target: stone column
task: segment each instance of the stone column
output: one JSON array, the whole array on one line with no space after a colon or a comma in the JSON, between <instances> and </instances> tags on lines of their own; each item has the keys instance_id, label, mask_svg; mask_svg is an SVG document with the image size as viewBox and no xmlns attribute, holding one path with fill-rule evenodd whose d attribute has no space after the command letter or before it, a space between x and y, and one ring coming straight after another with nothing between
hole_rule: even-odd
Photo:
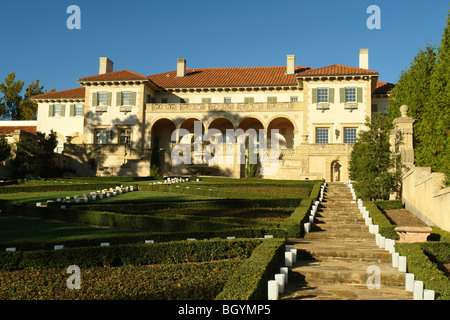
<instances>
[{"instance_id":1,"label":"stone column","mask_svg":"<svg viewBox=\"0 0 450 320\"><path fill-rule=\"evenodd\" d=\"M407 116L408 106L404 105L400 107L401 117L394 119L393 122L395 129L391 131L390 136L391 150L400 152L402 164L408 168L414 167L414 160L413 137L413 126L415 119ZM401 142L398 144L396 140L396 135L401 134Z\"/></svg>"}]
</instances>

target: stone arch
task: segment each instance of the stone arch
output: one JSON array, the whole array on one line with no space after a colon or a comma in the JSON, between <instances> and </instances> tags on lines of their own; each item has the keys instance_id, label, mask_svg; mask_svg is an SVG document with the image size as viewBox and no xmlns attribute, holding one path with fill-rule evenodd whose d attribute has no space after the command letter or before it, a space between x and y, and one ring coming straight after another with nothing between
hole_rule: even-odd
<instances>
[{"instance_id":1,"label":"stone arch","mask_svg":"<svg viewBox=\"0 0 450 320\"><path fill-rule=\"evenodd\" d=\"M247 116L240 119L238 126L239 129L243 129L245 131L251 128L257 130L266 128L265 127L263 122L259 117L253 116Z\"/></svg>"},{"instance_id":2,"label":"stone arch","mask_svg":"<svg viewBox=\"0 0 450 320\"><path fill-rule=\"evenodd\" d=\"M274 116L269 123L267 128L268 132L268 143L272 137L272 129L278 130L278 135L277 133L279 144L279 148L294 148L294 142L295 134L296 130L295 125L290 119L284 116Z\"/></svg>"},{"instance_id":3,"label":"stone arch","mask_svg":"<svg viewBox=\"0 0 450 320\"><path fill-rule=\"evenodd\" d=\"M330 169L330 178L331 182L337 182L341 181L341 171L342 166L339 161L340 160L335 160L331 162Z\"/></svg>"},{"instance_id":4,"label":"stone arch","mask_svg":"<svg viewBox=\"0 0 450 320\"><path fill-rule=\"evenodd\" d=\"M196 122L200 122L202 126L201 127L201 134L204 135L205 131L205 127L203 123L199 118L195 117L190 117L183 119L179 124L178 128L181 129L187 130L190 134L190 136L191 142L195 142L193 141L194 137L195 129Z\"/></svg>"},{"instance_id":5,"label":"stone arch","mask_svg":"<svg viewBox=\"0 0 450 320\"><path fill-rule=\"evenodd\" d=\"M155 140L154 139L158 136L160 148L169 149L171 143L172 143L171 139L172 133L176 130L176 126L173 120L168 118L161 117L153 122L150 130L151 140L151 144L153 144Z\"/></svg>"},{"instance_id":6,"label":"stone arch","mask_svg":"<svg viewBox=\"0 0 450 320\"><path fill-rule=\"evenodd\" d=\"M216 129L220 131L224 142L233 142L234 140L234 136L232 137L227 137L226 132L227 134L227 130L233 130L234 132L235 126L232 121L226 117L222 116L220 116L211 120L207 125L207 129Z\"/></svg>"}]
</instances>

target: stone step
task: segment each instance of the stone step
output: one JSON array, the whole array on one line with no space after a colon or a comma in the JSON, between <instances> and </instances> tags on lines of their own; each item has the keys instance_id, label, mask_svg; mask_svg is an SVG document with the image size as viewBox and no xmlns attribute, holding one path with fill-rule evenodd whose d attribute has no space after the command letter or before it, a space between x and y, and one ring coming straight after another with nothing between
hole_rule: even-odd
<instances>
[{"instance_id":1,"label":"stone step","mask_svg":"<svg viewBox=\"0 0 450 320\"><path fill-rule=\"evenodd\" d=\"M373 241L375 241L375 237L374 235L367 232L344 231L339 232L341 231L335 230L337 231L328 231L330 232L322 231L312 232L308 233L305 237L307 239L342 239L342 241L355 241L369 239Z\"/></svg>"},{"instance_id":2,"label":"stone step","mask_svg":"<svg viewBox=\"0 0 450 320\"><path fill-rule=\"evenodd\" d=\"M334 224L328 224L320 223L320 221L315 221L312 228L312 232L319 231L333 232L342 231L365 232L366 234L369 230L369 227L364 224L355 224L357 223L351 224L347 223L338 225Z\"/></svg>"},{"instance_id":3,"label":"stone step","mask_svg":"<svg viewBox=\"0 0 450 320\"><path fill-rule=\"evenodd\" d=\"M345 218L350 217L348 218L363 217L359 213L353 212L346 210L342 210L324 211L318 210L315 216L319 217L328 218Z\"/></svg>"},{"instance_id":4,"label":"stone step","mask_svg":"<svg viewBox=\"0 0 450 320\"><path fill-rule=\"evenodd\" d=\"M369 277L373 275L373 271L368 270L368 268L373 265L363 261L351 262L339 260L323 260L319 261L315 260L301 260L292 267L291 271L299 273L309 283L343 283L366 284ZM387 286L404 287L405 283L405 274L387 265L380 266L380 284L383 286Z\"/></svg>"},{"instance_id":5,"label":"stone step","mask_svg":"<svg viewBox=\"0 0 450 320\"><path fill-rule=\"evenodd\" d=\"M387 251L383 249L379 249L372 241L364 243L360 242L337 242L318 239L314 241L299 243L290 243L288 247L297 248L297 259L304 259L309 260L313 259L322 260L344 260L369 261L375 263L379 263L383 262L388 264L392 262L391 254Z\"/></svg>"},{"instance_id":6,"label":"stone step","mask_svg":"<svg viewBox=\"0 0 450 320\"><path fill-rule=\"evenodd\" d=\"M339 224L337 225L343 224L347 224L347 223L351 224L355 223L360 224L365 224L365 219L361 216L355 217L357 216L350 216L346 217L341 215L342 216L324 216L317 214L315 216L315 221L317 221L323 224L334 224L332 225Z\"/></svg>"},{"instance_id":7,"label":"stone step","mask_svg":"<svg viewBox=\"0 0 450 320\"><path fill-rule=\"evenodd\" d=\"M297 249L297 263L289 270L289 282L281 299L310 299L323 300L327 299L390 300L396 300L411 299L413 295L405 290L405 274L392 267L392 255L387 251L377 247L374 235L369 232L369 227L365 225L365 220L362 216L348 186L342 183L330 183L325 189L323 201L319 204L311 230L303 239L288 239L288 247L293 247ZM380 268L380 284L382 289L369 289L367 281L374 278L374 273L369 267ZM374 284L372 280L369 284Z\"/></svg>"},{"instance_id":8,"label":"stone step","mask_svg":"<svg viewBox=\"0 0 450 320\"><path fill-rule=\"evenodd\" d=\"M392 300L412 300L412 293L406 291L400 287L382 287L379 289L368 289L367 285L355 284L320 284L322 285L309 284L306 282L295 278L295 273L289 275L289 279L293 278L296 282L288 284L285 288L284 295L280 298L283 300L381 300L385 301Z\"/></svg>"}]
</instances>

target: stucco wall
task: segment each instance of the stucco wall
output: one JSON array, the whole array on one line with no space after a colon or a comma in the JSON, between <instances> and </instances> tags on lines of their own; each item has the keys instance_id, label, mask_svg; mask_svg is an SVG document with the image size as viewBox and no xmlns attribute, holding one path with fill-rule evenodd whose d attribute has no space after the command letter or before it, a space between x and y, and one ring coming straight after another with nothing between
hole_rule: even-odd
<instances>
[{"instance_id":1,"label":"stucco wall","mask_svg":"<svg viewBox=\"0 0 450 320\"><path fill-rule=\"evenodd\" d=\"M411 170L405 173L402 180L403 186L402 198L406 208L417 215L430 225L435 225L446 231L450 231L450 187L443 188L445 175L441 173L432 173L430 168L424 167L413 167Z\"/></svg>"}]
</instances>

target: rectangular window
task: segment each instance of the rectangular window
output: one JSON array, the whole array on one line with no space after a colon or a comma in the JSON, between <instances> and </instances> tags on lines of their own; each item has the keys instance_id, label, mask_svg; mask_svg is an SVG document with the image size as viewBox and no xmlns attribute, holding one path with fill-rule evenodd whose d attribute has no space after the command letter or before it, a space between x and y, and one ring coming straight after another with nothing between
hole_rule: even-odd
<instances>
[{"instance_id":1,"label":"rectangular window","mask_svg":"<svg viewBox=\"0 0 450 320\"><path fill-rule=\"evenodd\" d=\"M231 103L231 98L229 97L225 97L224 99L224 103Z\"/></svg>"},{"instance_id":2,"label":"rectangular window","mask_svg":"<svg viewBox=\"0 0 450 320\"><path fill-rule=\"evenodd\" d=\"M245 97L244 99L244 103L254 103L254 98L252 97Z\"/></svg>"},{"instance_id":3,"label":"rectangular window","mask_svg":"<svg viewBox=\"0 0 450 320\"><path fill-rule=\"evenodd\" d=\"M105 92L98 92L98 96L97 94L98 100L98 106L107 106L108 94Z\"/></svg>"},{"instance_id":4,"label":"rectangular window","mask_svg":"<svg viewBox=\"0 0 450 320\"><path fill-rule=\"evenodd\" d=\"M357 100L356 92L356 88L345 88L345 102L348 103L355 103Z\"/></svg>"},{"instance_id":5,"label":"rectangular window","mask_svg":"<svg viewBox=\"0 0 450 320\"><path fill-rule=\"evenodd\" d=\"M316 128L316 143L321 144L325 144L329 143L329 129L327 128Z\"/></svg>"},{"instance_id":6,"label":"rectangular window","mask_svg":"<svg viewBox=\"0 0 450 320\"><path fill-rule=\"evenodd\" d=\"M119 132L119 144L124 144L129 145L131 141L131 129L120 129Z\"/></svg>"},{"instance_id":7,"label":"rectangular window","mask_svg":"<svg viewBox=\"0 0 450 320\"><path fill-rule=\"evenodd\" d=\"M61 117L62 115L62 105L54 105L54 109L53 116L56 117Z\"/></svg>"},{"instance_id":8,"label":"rectangular window","mask_svg":"<svg viewBox=\"0 0 450 320\"><path fill-rule=\"evenodd\" d=\"M270 103L276 103L277 101L277 97L267 97L267 102Z\"/></svg>"},{"instance_id":9,"label":"rectangular window","mask_svg":"<svg viewBox=\"0 0 450 320\"><path fill-rule=\"evenodd\" d=\"M211 98L202 98L202 103L211 103Z\"/></svg>"},{"instance_id":10,"label":"rectangular window","mask_svg":"<svg viewBox=\"0 0 450 320\"><path fill-rule=\"evenodd\" d=\"M356 139L357 129L355 128L344 128L344 143L348 144L352 144L355 143Z\"/></svg>"},{"instance_id":11,"label":"rectangular window","mask_svg":"<svg viewBox=\"0 0 450 320\"><path fill-rule=\"evenodd\" d=\"M121 92L121 97L122 105L131 105L132 103L131 104L132 96L131 98L132 94L131 92Z\"/></svg>"},{"instance_id":12,"label":"rectangular window","mask_svg":"<svg viewBox=\"0 0 450 320\"><path fill-rule=\"evenodd\" d=\"M294 96L290 98L290 101L293 102L298 102L298 97L295 96L294 98Z\"/></svg>"},{"instance_id":13,"label":"rectangular window","mask_svg":"<svg viewBox=\"0 0 450 320\"><path fill-rule=\"evenodd\" d=\"M107 135L108 131L105 129L98 129L96 130L95 131L95 143L98 144L106 144L107 142Z\"/></svg>"},{"instance_id":14,"label":"rectangular window","mask_svg":"<svg viewBox=\"0 0 450 320\"><path fill-rule=\"evenodd\" d=\"M83 105L75 105L74 116L83 116Z\"/></svg>"},{"instance_id":15,"label":"rectangular window","mask_svg":"<svg viewBox=\"0 0 450 320\"><path fill-rule=\"evenodd\" d=\"M327 103L328 101L328 89L326 88L319 88L318 87L317 92L318 103Z\"/></svg>"}]
</instances>

